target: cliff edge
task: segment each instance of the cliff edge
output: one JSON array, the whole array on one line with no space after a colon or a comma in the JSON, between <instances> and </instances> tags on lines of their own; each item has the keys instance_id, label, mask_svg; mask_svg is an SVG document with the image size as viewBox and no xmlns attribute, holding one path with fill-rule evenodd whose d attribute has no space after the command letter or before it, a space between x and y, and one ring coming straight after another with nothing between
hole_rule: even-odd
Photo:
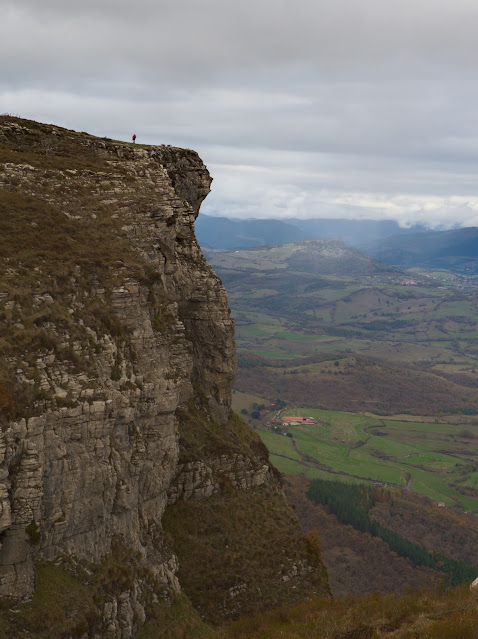
<instances>
[{"instance_id":1,"label":"cliff edge","mask_svg":"<svg viewBox=\"0 0 478 639\"><path fill-rule=\"evenodd\" d=\"M229 409L235 369L234 331L224 287L202 255L194 235L194 223L212 180L196 152L165 146L135 146L2 115L0 127L0 597L27 600L36 593L35 575L53 569L73 577L93 600L88 612L76 619L77 636L128 639L155 618L154 608L185 593L204 618L217 621L297 595L325 590L325 579L315 551L303 540L281 494L277 476L258 437ZM127 581L103 574L107 562L128 572ZM278 542L272 519L281 522L280 543L264 564L264 548ZM18 636L42 636L26 624ZM204 549L214 537L220 547ZM7 620L12 638L16 623ZM215 585L214 598L203 595ZM224 570L226 559L233 568Z\"/></svg>"}]
</instances>

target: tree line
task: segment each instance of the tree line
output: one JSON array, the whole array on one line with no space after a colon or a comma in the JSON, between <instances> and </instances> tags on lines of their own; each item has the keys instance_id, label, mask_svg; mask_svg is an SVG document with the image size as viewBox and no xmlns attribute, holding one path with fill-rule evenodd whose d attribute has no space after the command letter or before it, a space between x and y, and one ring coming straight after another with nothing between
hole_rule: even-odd
<instances>
[{"instance_id":1,"label":"tree line","mask_svg":"<svg viewBox=\"0 0 478 639\"><path fill-rule=\"evenodd\" d=\"M442 554L431 551L420 545L407 539L371 518L368 512L378 501L391 500L391 494L383 489L361 484L353 485L340 482L317 479L312 479L307 495L311 501L327 506L341 523L350 525L362 532L367 532L373 536L378 537L388 544L389 548L400 556L407 558L416 566L425 566L445 573L445 585L454 586L464 582L474 580L476 576L476 570L464 562L452 559Z\"/></svg>"}]
</instances>

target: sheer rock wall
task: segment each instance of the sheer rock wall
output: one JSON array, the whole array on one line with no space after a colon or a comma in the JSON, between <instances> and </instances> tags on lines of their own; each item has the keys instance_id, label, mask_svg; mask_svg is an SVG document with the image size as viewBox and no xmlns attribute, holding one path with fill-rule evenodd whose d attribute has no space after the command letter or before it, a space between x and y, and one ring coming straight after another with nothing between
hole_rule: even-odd
<instances>
[{"instance_id":1,"label":"sheer rock wall","mask_svg":"<svg viewBox=\"0 0 478 639\"><path fill-rule=\"evenodd\" d=\"M52 127L4 117L0 122L0 145L12 155L0 168L0 186L6 191L33 197L49 212L52 208L79 227L94 231L97 218L111 216L111 236L103 236L105 248L115 234L130 244L134 268L118 261L107 288L97 275L95 265L81 260L67 276L60 295L38 263L38 283L19 301L11 282L0 288L0 299L7 329L13 324L28 328L27 307L41 313L51 307L65 307L72 324L51 318L45 329L56 339L54 347L40 346L35 353L15 352L6 385L15 400L15 388L28 385L35 391L33 405L25 407L25 416L5 417L0 435L0 595L27 597L33 590L33 558L55 559L64 553L96 563L110 550L113 537L140 552L158 579L174 590L180 589L174 574L174 559L154 544L152 532L161 527L161 519L178 466L177 408L195 400L214 422L226 423L230 412L230 395L235 369L233 326L224 289L202 255L194 235L194 221L212 180L196 152L168 147L138 148ZM113 321L97 327L85 312L93 301ZM70 160L81 152L85 167ZM42 219L35 220L40 238Z\"/></svg>"},{"instance_id":2,"label":"sheer rock wall","mask_svg":"<svg viewBox=\"0 0 478 639\"><path fill-rule=\"evenodd\" d=\"M0 624L11 637L38 637L38 624L22 612L29 608L25 601L42 588L42 574L57 575L58 581L42 593L42 611L53 635L100 639L132 639L143 624L156 624L160 611L180 593L189 598L195 614L215 623L260 608L327 592L326 576L314 546L305 540L282 495L278 476L259 437L229 408L236 364L232 321L224 288L202 255L194 234L194 223L212 180L196 152L164 146L135 146L7 116L0 116L0 599L15 597L15 616L0 600ZM77 610L62 623L48 613L47 592L61 593L62 577L67 573L88 594L77 600Z\"/></svg>"}]
</instances>

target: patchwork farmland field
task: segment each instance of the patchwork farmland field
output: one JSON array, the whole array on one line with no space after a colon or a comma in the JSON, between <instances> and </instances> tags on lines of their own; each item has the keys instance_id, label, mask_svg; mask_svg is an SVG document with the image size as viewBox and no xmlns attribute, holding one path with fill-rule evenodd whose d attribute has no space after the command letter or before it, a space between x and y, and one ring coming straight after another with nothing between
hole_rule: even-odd
<instances>
[{"instance_id":1,"label":"patchwork farmland field","mask_svg":"<svg viewBox=\"0 0 478 639\"><path fill-rule=\"evenodd\" d=\"M427 272L423 269L405 271L382 265L347 247L325 242L312 241L279 246L235 251L216 251L206 254L226 286L235 321L239 363L236 389L266 397L280 397L289 403L357 412L366 410L386 414L406 411L419 414L455 413L478 414L478 283L475 279L441 271Z\"/></svg>"},{"instance_id":2,"label":"patchwork farmland field","mask_svg":"<svg viewBox=\"0 0 478 639\"><path fill-rule=\"evenodd\" d=\"M239 366L232 405L260 432L276 466L283 472L354 482L379 482L407 489L447 504L478 512L478 283L475 279L441 271L391 269L343 246L340 261L326 243L311 242L237 251L214 252L208 256L226 286L235 319ZM279 406L287 405L286 415L299 414L315 416L318 424L281 427L281 421L273 422ZM253 411L247 395L254 395L254 405L265 404L265 410Z\"/></svg>"},{"instance_id":3,"label":"patchwork farmland field","mask_svg":"<svg viewBox=\"0 0 478 639\"><path fill-rule=\"evenodd\" d=\"M429 497L435 501L478 512L478 428L476 424L469 425L420 421L403 421L399 419L304 408L284 411L283 415L298 415L315 417L317 424L283 425L270 425L259 428L260 434L269 449L273 463L284 473L302 474L310 478L342 479L349 482L380 482L391 486L404 488Z\"/></svg>"}]
</instances>

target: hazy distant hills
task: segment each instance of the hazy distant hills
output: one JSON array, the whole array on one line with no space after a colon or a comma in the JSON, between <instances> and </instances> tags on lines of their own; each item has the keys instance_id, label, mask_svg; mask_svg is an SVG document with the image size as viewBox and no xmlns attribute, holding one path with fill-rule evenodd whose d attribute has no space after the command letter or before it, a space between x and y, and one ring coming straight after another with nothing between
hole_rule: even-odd
<instances>
[{"instance_id":1,"label":"hazy distant hills","mask_svg":"<svg viewBox=\"0 0 478 639\"><path fill-rule=\"evenodd\" d=\"M283 244L222 251L204 249L207 258L222 277L224 269L236 271L262 272L272 275L279 272L280 278L285 279L289 271L325 275L368 275L396 272L400 270L384 264L366 255L357 249L346 246L342 241L331 239L319 239Z\"/></svg>"},{"instance_id":2,"label":"hazy distant hills","mask_svg":"<svg viewBox=\"0 0 478 639\"><path fill-rule=\"evenodd\" d=\"M342 241L348 246L360 249L369 256L385 264L397 266L401 268L420 267L449 269L463 274L478 275L478 228L474 227L444 231L436 230L427 230L419 225L409 228L401 228L398 223L390 220L361 220L331 219L241 220L222 217L213 217L201 214L196 221L196 234L202 247L216 249L244 249L262 246L279 245L307 240L332 238Z\"/></svg>"},{"instance_id":3,"label":"hazy distant hills","mask_svg":"<svg viewBox=\"0 0 478 639\"><path fill-rule=\"evenodd\" d=\"M418 226L408 229L401 228L396 222L388 220L309 219L303 220L290 218L285 220L267 219L253 219L247 220L231 219L224 217L213 217L200 214L196 222L195 229L198 240L202 247L221 249L248 248L256 246L279 244L311 239L328 238L340 239L349 246L358 247L363 244L396 234L406 234L422 229Z\"/></svg>"},{"instance_id":4,"label":"hazy distant hills","mask_svg":"<svg viewBox=\"0 0 478 639\"><path fill-rule=\"evenodd\" d=\"M361 219L357 220L343 219L287 219L286 222L298 228L307 234L309 239L318 238L336 238L341 240L349 246L359 248L364 244L375 241L394 235L407 235L414 232L425 230L422 226L418 225L408 228L400 227L398 223L392 220L375 220Z\"/></svg>"},{"instance_id":5,"label":"hazy distant hills","mask_svg":"<svg viewBox=\"0 0 478 639\"><path fill-rule=\"evenodd\" d=\"M236 322L236 344L241 358L236 383L236 390L272 399L278 397L294 405L352 411L369 410L387 415L410 410L414 415L434 414L440 410L478 415L477 366L477 304L475 295L465 296L461 288L443 287L441 278L411 276L397 267L383 264L338 240L320 239L279 245L227 250L203 249L206 257L225 285Z\"/></svg>"},{"instance_id":6,"label":"hazy distant hills","mask_svg":"<svg viewBox=\"0 0 478 639\"><path fill-rule=\"evenodd\" d=\"M465 274L478 274L478 228L472 227L445 231L425 231L403 235L396 235L365 244L361 247L367 254L387 264L397 265L404 268L416 267L441 268L452 270Z\"/></svg>"},{"instance_id":7,"label":"hazy distant hills","mask_svg":"<svg viewBox=\"0 0 478 639\"><path fill-rule=\"evenodd\" d=\"M248 248L258 246L277 244L281 244L309 239L308 233L291 224L277 220L233 220L223 217L212 217L201 214L196 221L195 228L197 238L202 247L220 249Z\"/></svg>"}]
</instances>

